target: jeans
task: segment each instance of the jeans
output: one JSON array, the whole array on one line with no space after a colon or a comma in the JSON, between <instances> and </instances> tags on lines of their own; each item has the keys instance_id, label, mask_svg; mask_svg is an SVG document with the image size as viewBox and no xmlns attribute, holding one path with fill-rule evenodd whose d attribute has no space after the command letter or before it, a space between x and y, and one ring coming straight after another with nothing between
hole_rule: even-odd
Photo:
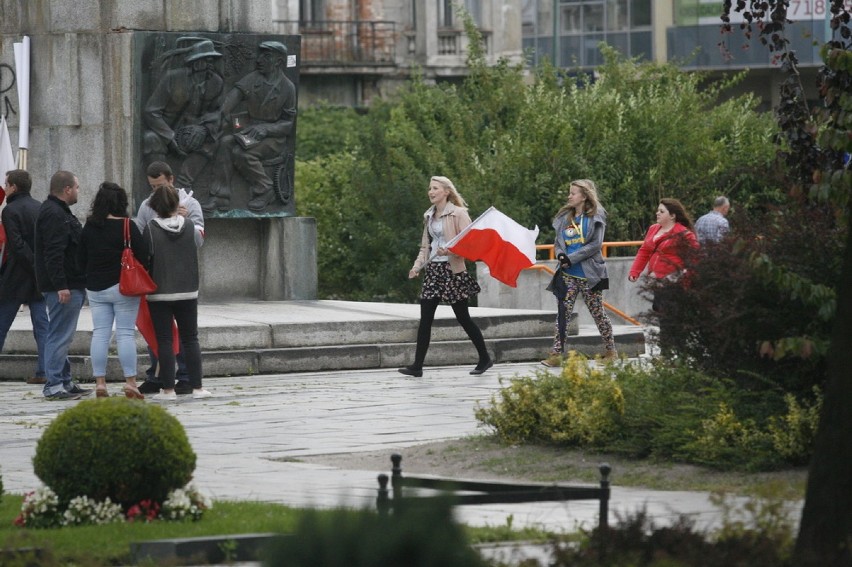
<instances>
[{"instance_id":1,"label":"jeans","mask_svg":"<svg viewBox=\"0 0 852 567\"><path fill-rule=\"evenodd\" d=\"M120 293L118 284L100 291L87 290L87 294L93 323L93 331L90 352L94 377L105 377L109 345L112 333L113 323L115 323L115 332L118 355L124 378L135 378L137 371L137 357L135 337L135 327L140 298L125 296Z\"/></svg>"},{"instance_id":2,"label":"jeans","mask_svg":"<svg viewBox=\"0 0 852 567\"><path fill-rule=\"evenodd\" d=\"M46 360L45 358L46 382L43 391L45 396L55 395L73 387L70 363L67 356L69 348L76 330L79 316L85 297L85 290L71 289L69 303L60 303L58 293L54 291L44 293L48 316L48 325L45 343Z\"/></svg>"},{"instance_id":3,"label":"jeans","mask_svg":"<svg viewBox=\"0 0 852 567\"><path fill-rule=\"evenodd\" d=\"M45 301L43 299L29 302L29 308L33 334L37 347L37 362L36 377L45 377L45 341L48 325L48 319ZM8 332L23 302L16 300L0 300L0 352L2 352Z\"/></svg>"},{"instance_id":4,"label":"jeans","mask_svg":"<svg viewBox=\"0 0 852 567\"><path fill-rule=\"evenodd\" d=\"M168 390L174 388L175 380L175 355L173 351L172 336L172 319L176 322L182 350L184 354L189 378L190 385L196 389L202 387L202 371L200 346L198 338L197 313L198 299L173 301L149 301L148 306L157 340L160 369L160 381L162 388Z\"/></svg>"}]
</instances>

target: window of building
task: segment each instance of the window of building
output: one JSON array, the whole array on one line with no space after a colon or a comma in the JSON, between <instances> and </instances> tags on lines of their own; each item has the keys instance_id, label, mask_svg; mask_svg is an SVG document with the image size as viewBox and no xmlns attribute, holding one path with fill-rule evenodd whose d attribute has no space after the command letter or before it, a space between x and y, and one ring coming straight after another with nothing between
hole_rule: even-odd
<instances>
[{"instance_id":1,"label":"window of building","mask_svg":"<svg viewBox=\"0 0 852 567\"><path fill-rule=\"evenodd\" d=\"M313 23L325 20L325 0L299 0L299 18L301 23Z\"/></svg>"},{"instance_id":2,"label":"window of building","mask_svg":"<svg viewBox=\"0 0 852 567\"><path fill-rule=\"evenodd\" d=\"M537 63L543 57L554 59L559 67L594 67L603 62L598 47L602 41L614 47L626 57L652 58L652 0L556 0L556 16L558 20L554 25L552 8L554 0L526 0L523 11L527 15L523 32L525 45L535 46L536 51L533 55L533 62ZM544 45L549 46L549 52L540 51Z\"/></svg>"}]
</instances>

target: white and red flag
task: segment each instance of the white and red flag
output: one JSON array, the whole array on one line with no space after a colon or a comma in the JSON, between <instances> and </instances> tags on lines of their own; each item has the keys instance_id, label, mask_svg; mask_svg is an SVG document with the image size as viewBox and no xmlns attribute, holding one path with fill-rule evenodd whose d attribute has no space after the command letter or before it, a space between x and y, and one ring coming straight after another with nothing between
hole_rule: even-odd
<instances>
[{"instance_id":1,"label":"white and red flag","mask_svg":"<svg viewBox=\"0 0 852 567\"><path fill-rule=\"evenodd\" d=\"M455 254L472 261L482 261L489 267L492 277L511 287L517 287L517 278L520 271L535 264L535 243L539 230L537 226L531 230L524 227L492 206L481 215L447 244L447 248Z\"/></svg>"}]
</instances>

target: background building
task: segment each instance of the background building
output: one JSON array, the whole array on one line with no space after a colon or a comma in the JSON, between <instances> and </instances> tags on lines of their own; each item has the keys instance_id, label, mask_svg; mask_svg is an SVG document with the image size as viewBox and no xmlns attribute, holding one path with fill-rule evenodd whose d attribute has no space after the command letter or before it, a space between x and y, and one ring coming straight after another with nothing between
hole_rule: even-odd
<instances>
[{"instance_id":1,"label":"background building","mask_svg":"<svg viewBox=\"0 0 852 567\"><path fill-rule=\"evenodd\" d=\"M735 92L753 92L763 100L765 107L775 106L779 84L785 77L772 59L776 56L755 39L753 47L745 47L749 42L736 25L743 21L739 14L732 14L733 34L723 36L720 32L723 1L716 0L524 0L522 10L523 44L533 64L546 57L562 68L579 71L591 71L602 62L597 43L604 41L629 57L660 62L672 61L685 70L705 71L712 77L749 68L749 74ZM820 66L819 47L829 36L827 2L804 0L790 3L788 17L794 22L787 27L788 37L801 65L802 83L811 99L817 99L815 84L816 69ZM720 43L726 46L732 58L727 58L720 48Z\"/></svg>"},{"instance_id":2,"label":"background building","mask_svg":"<svg viewBox=\"0 0 852 567\"><path fill-rule=\"evenodd\" d=\"M750 73L731 93L754 92L768 109L777 99L778 85L785 78L773 61L774 54L760 44L746 49L747 40L736 26L742 20L737 13L732 18L734 33L723 37L720 32L722 0L273 0L273 19L277 32L302 35L301 87L300 104L309 105L320 101L349 106L367 106L372 98L388 94L410 78L415 69L429 81L456 81L466 74L467 41L456 6L463 6L471 15L484 36L488 62L495 63L501 58L517 61L524 57L533 66L546 58L571 73L592 72L602 61L599 44L602 40L630 58L660 62L673 61L686 70L706 71L710 79L748 68ZM820 63L818 47L829 36L827 2L805 0L789 4L789 38L801 64L802 82L811 99L818 98L813 82ZM733 58L726 58L718 44L725 45Z\"/></svg>"},{"instance_id":3,"label":"background building","mask_svg":"<svg viewBox=\"0 0 852 567\"><path fill-rule=\"evenodd\" d=\"M273 17L278 33L302 35L302 47L300 105L309 105L320 101L349 106L367 105L372 98L389 93L409 79L416 70L429 81L458 80L466 74L467 41L462 21L454 7L459 3L452 0L273 0ZM463 0L463 5L483 34L488 62L495 63L501 58L520 62L522 56L520 0Z\"/></svg>"}]
</instances>

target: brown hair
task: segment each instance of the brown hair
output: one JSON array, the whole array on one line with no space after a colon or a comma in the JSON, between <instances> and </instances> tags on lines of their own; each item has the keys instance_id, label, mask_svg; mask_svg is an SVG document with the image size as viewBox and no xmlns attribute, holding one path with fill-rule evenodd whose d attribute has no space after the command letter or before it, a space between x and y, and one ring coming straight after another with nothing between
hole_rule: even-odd
<instances>
[{"instance_id":1,"label":"brown hair","mask_svg":"<svg viewBox=\"0 0 852 567\"><path fill-rule=\"evenodd\" d=\"M17 187L16 191L22 193L30 193L32 184L32 177L28 171L20 169L14 169L6 172L8 183Z\"/></svg>"},{"instance_id":2,"label":"brown hair","mask_svg":"<svg viewBox=\"0 0 852 567\"><path fill-rule=\"evenodd\" d=\"M168 218L174 216L178 208L179 202L179 198L177 192L173 187L166 185L160 185L154 189L148 203L149 205L160 218Z\"/></svg>"},{"instance_id":3,"label":"brown hair","mask_svg":"<svg viewBox=\"0 0 852 567\"><path fill-rule=\"evenodd\" d=\"M675 217L675 221L681 224L690 230L693 230L693 221L683 205L679 200L672 198L661 198L660 203L667 209L669 213Z\"/></svg>"}]
</instances>

